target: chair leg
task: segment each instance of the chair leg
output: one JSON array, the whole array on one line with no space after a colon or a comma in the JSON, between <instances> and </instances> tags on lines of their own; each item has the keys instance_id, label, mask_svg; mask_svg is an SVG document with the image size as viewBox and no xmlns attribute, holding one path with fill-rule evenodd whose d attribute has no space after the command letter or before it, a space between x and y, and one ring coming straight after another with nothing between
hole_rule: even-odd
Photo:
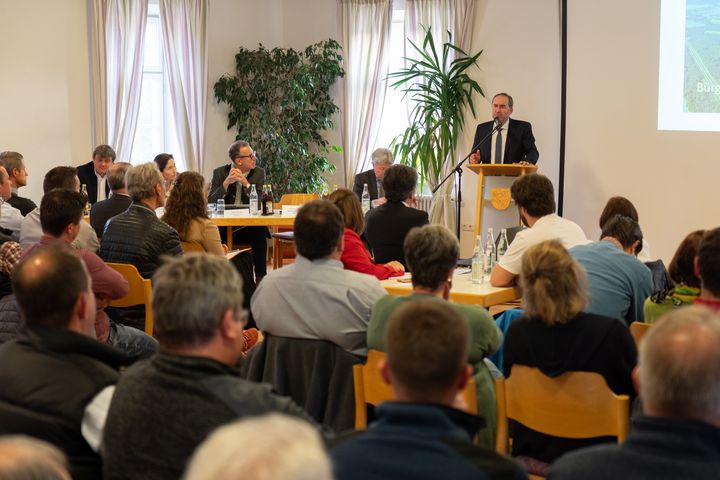
<instances>
[{"instance_id":1,"label":"chair leg","mask_svg":"<svg viewBox=\"0 0 720 480\"><path fill-rule=\"evenodd\" d=\"M273 236L273 269L277 269L282 267L283 260L282 255L282 242L277 238Z\"/></svg>"}]
</instances>

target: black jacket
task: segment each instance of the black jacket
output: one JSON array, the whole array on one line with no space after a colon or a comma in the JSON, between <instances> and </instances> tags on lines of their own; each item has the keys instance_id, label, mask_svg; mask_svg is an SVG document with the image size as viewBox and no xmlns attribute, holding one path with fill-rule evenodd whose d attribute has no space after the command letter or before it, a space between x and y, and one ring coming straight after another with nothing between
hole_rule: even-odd
<instances>
[{"instance_id":1,"label":"black jacket","mask_svg":"<svg viewBox=\"0 0 720 480\"><path fill-rule=\"evenodd\" d=\"M507 124L509 129L501 131L506 138L504 140L504 154L503 163L508 164L517 163L523 161L533 164L537 163L539 156L532 130L531 123L510 118ZM486 122L478 125L476 131L473 143L474 146L487 135L494 127L493 122ZM480 147L481 163L492 163L491 154L491 147L492 137L488 137Z\"/></svg>"},{"instance_id":2,"label":"black jacket","mask_svg":"<svg viewBox=\"0 0 720 480\"><path fill-rule=\"evenodd\" d=\"M26 216L30 212L38 207L31 199L18 196L17 193L13 192L10 199L6 201L12 206L17 209L21 212L22 216Z\"/></svg>"},{"instance_id":3,"label":"black jacket","mask_svg":"<svg viewBox=\"0 0 720 480\"><path fill-rule=\"evenodd\" d=\"M370 201L378 199L377 179L373 168L371 169L357 174L354 179L353 191L361 201L362 199L362 193L364 188L364 184L368 184L368 190L370 197Z\"/></svg>"},{"instance_id":4,"label":"black jacket","mask_svg":"<svg viewBox=\"0 0 720 480\"><path fill-rule=\"evenodd\" d=\"M114 195L107 199L93 204L90 211L90 223L97 235L98 239L102 237L105 226L109 219L127 210L132 201L128 195Z\"/></svg>"},{"instance_id":5,"label":"black jacket","mask_svg":"<svg viewBox=\"0 0 720 480\"><path fill-rule=\"evenodd\" d=\"M371 209L366 215L366 228L365 233L369 247L376 263L385 263L395 260L405 265L405 257L403 247L404 239L411 228L418 226L422 226L429 223L428 212L405 206L402 202L388 202L376 208Z\"/></svg>"},{"instance_id":6,"label":"black jacket","mask_svg":"<svg viewBox=\"0 0 720 480\"><path fill-rule=\"evenodd\" d=\"M231 164L216 168L213 172L208 202L213 204L218 199L223 198L228 206L235 203L236 191L237 187L233 183L226 192L222 184L230 173ZM262 192L262 187L265 182L265 172L261 167L257 167L248 172L247 179L250 184L256 185L256 190L259 198ZM241 203L245 204L249 204L249 188L242 187L242 194Z\"/></svg>"},{"instance_id":7,"label":"black jacket","mask_svg":"<svg viewBox=\"0 0 720 480\"><path fill-rule=\"evenodd\" d=\"M161 255L182 255L183 251L180 239L176 230L160 220L152 210L141 203L133 203L126 211L112 218L106 226L98 254L105 262L133 264L144 278L150 278L154 272L162 264Z\"/></svg>"},{"instance_id":8,"label":"black jacket","mask_svg":"<svg viewBox=\"0 0 720 480\"><path fill-rule=\"evenodd\" d=\"M97 177L95 173L93 160L87 163L77 167L77 174L81 185L86 185L88 197L88 203L93 204L97 202ZM110 192L110 188L108 183L106 180L106 196L109 196Z\"/></svg>"}]
</instances>

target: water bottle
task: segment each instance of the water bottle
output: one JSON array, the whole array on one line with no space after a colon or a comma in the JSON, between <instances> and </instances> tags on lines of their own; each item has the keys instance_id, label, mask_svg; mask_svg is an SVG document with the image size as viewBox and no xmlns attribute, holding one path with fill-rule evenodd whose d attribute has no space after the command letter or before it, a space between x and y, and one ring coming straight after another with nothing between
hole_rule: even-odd
<instances>
[{"instance_id":1,"label":"water bottle","mask_svg":"<svg viewBox=\"0 0 720 480\"><path fill-rule=\"evenodd\" d=\"M256 190L256 187L253 183L250 187L249 202L249 212L250 216L258 216L258 194Z\"/></svg>"},{"instance_id":2,"label":"water bottle","mask_svg":"<svg viewBox=\"0 0 720 480\"><path fill-rule=\"evenodd\" d=\"M477 235L476 242L473 253L472 257L471 268L471 279L472 283L476 284L480 284L483 280L483 257L481 235Z\"/></svg>"},{"instance_id":3,"label":"water bottle","mask_svg":"<svg viewBox=\"0 0 720 480\"><path fill-rule=\"evenodd\" d=\"M497 261L499 261L501 257L505 254L509 246L507 236L507 232L504 227L501 231L497 246Z\"/></svg>"},{"instance_id":4,"label":"water bottle","mask_svg":"<svg viewBox=\"0 0 720 480\"><path fill-rule=\"evenodd\" d=\"M91 206L88 199L87 187L86 184L82 184L81 189L81 193L85 198L86 202L83 211L83 215L85 216L89 216L90 208Z\"/></svg>"},{"instance_id":5,"label":"water bottle","mask_svg":"<svg viewBox=\"0 0 720 480\"><path fill-rule=\"evenodd\" d=\"M488 233L486 239L485 248L483 258L483 275L485 279L489 280L491 275L492 270L495 264L495 260L497 255L494 238L493 232L493 228L488 228Z\"/></svg>"},{"instance_id":6,"label":"water bottle","mask_svg":"<svg viewBox=\"0 0 720 480\"><path fill-rule=\"evenodd\" d=\"M367 183L365 183L363 189L361 200L362 211L364 215L365 214L370 210L370 197Z\"/></svg>"},{"instance_id":7,"label":"water bottle","mask_svg":"<svg viewBox=\"0 0 720 480\"><path fill-rule=\"evenodd\" d=\"M216 200L216 210L217 216L224 216L225 210L225 200L221 198Z\"/></svg>"}]
</instances>

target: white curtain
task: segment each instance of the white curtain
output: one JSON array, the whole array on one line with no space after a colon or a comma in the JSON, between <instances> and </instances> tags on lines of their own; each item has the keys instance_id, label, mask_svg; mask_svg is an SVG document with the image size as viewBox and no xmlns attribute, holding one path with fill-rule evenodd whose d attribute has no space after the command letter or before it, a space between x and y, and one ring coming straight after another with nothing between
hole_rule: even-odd
<instances>
[{"instance_id":1,"label":"white curtain","mask_svg":"<svg viewBox=\"0 0 720 480\"><path fill-rule=\"evenodd\" d=\"M139 108L142 75L144 39L148 4L147 0L89 0L90 17L92 90L92 133L94 145L107 143L115 149L118 161L129 161L135 132Z\"/></svg>"},{"instance_id":2,"label":"white curtain","mask_svg":"<svg viewBox=\"0 0 720 480\"><path fill-rule=\"evenodd\" d=\"M164 47L164 58L167 69L171 99L179 145L186 169L203 172L204 161L203 156L204 149L207 100L208 57L207 52L207 0L159 0L159 7Z\"/></svg>"},{"instance_id":3,"label":"white curtain","mask_svg":"<svg viewBox=\"0 0 720 480\"><path fill-rule=\"evenodd\" d=\"M471 46L472 38L472 27L475 17L475 8L476 0L406 0L405 25L406 36L421 48L426 29L431 27L438 52L440 56L441 45L448 40L447 32L451 31L453 43L464 51L468 52ZM454 232L456 227L455 208L451 199L451 194L455 183L454 178L448 180L433 196L429 214L431 223L444 225ZM454 168L448 164L441 179ZM414 51L411 46L406 49L408 56L414 56ZM430 180L428 185L433 189L437 186L437 182ZM455 163L464 156L459 151Z\"/></svg>"},{"instance_id":4,"label":"white curtain","mask_svg":"<svg viewBox=\"0 0 720 480\"><path fill-rule=\"evenodd\" d=\"M346 73L344 81L344 92L342 96L342 118L346 184L352 186L355 174L359 172L374 148L379 128L386 88L384 80L388 69L387 56L392 18L392 0L338 0Z\"/></svg>"}]
</instances>

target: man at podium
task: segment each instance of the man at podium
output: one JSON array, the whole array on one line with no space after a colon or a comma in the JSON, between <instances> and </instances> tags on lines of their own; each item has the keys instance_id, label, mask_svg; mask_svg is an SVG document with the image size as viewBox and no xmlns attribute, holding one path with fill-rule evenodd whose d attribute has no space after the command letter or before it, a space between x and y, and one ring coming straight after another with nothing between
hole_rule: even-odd
<instances>
[{"instance_id":1,"label":"man at podium","mask_svg":"<svg viewBox=\"0 0 720 480\"><path fill-rule=\"evenodd\" d=\"M473 146L477 145L484 138L492 132L491 137L486 139L470 157L470 163L523 164L536 164L539 157L530 123L509 118L513 111L513 98L506 93L498 93L493 98L491 112L494 120L477 125Z\"/></svg>"}]
</instances>

